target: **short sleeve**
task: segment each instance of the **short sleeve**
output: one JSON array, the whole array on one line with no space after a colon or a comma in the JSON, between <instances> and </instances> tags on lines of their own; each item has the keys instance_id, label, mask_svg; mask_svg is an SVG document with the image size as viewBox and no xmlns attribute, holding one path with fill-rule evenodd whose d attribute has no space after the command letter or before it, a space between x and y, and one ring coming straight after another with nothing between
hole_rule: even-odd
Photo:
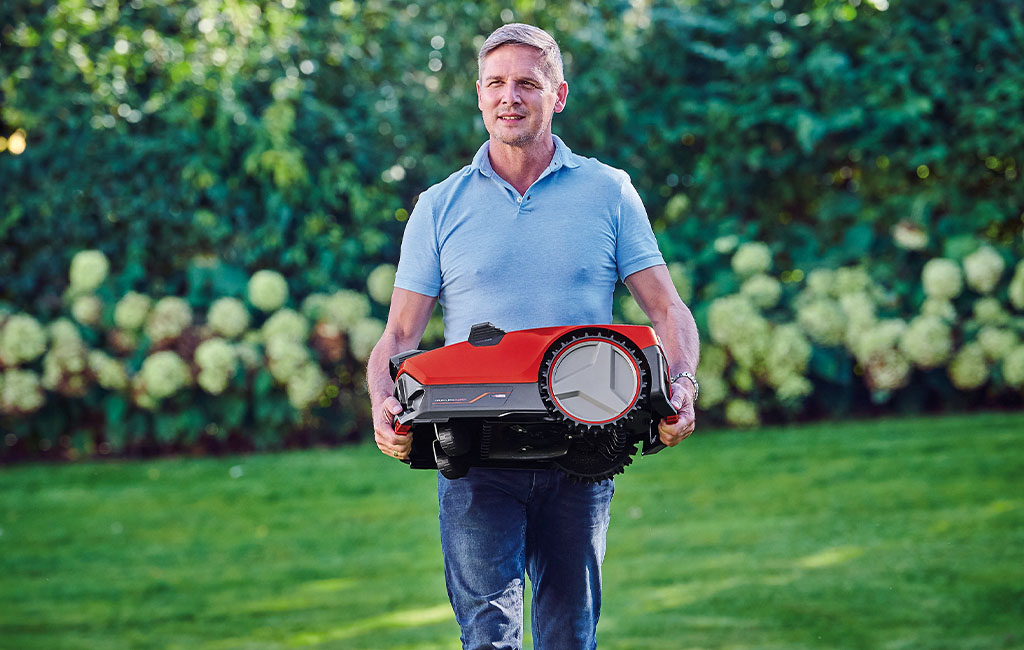
<instances>
[{"instance_id":1,"label":"short sleeve","mask_svg":"<svg viewBox=\"0 0 1024 650\"><path fill-rule=\"evenodd\" d=\"M438 296L441 288L441 280L440 257L434 217L429 200L425 195L421 195L408 221L403 237L399 262L394 287L433 297Z\"/></svg>"},{"instance_id":2,"label":"short sleeve","mask_svg":"<svg viewBox=\"0 0 1024 650\"><path fill-rule=\"evenodd\" d=\"M616 238L616 265L619 278L623 279L636 272L665 263L660 251L647 214L639 195L627 178L622 184L618 220L618 230Z\"/></svg>"}]
</instances>

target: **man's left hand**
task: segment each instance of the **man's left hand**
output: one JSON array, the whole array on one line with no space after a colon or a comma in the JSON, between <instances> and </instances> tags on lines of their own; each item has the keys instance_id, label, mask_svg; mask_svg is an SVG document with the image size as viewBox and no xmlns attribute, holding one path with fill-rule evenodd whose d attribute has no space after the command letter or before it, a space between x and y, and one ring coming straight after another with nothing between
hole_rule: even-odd
<instances>
[{"instance_id":1,"label":"man's left hand","mask_svg":"<svg viewBox=\"0 0 1024 650\"><path fill-rule=\"evenodd\" d=\"M670 400L678 415L678 420L673 424L668 424L664 418L659 422L659 436L662 442L670 447L675 446L692 434L695 428L695 413L692 393L682 384L676 382L671 385L671 395Z\"/></svg>"}]
</instances>

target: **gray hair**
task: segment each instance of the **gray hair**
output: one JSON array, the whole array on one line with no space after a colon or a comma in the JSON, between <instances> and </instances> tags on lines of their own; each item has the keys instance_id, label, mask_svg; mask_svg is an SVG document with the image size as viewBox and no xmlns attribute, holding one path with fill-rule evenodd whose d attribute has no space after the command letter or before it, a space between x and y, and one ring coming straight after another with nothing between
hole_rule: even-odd
<instances>
[{"instance_id":1,"label":"gray hair","mask_svg":"<svg viewBox=\"0 0 1024 650\"><path fill-rule=\"evenodd\" d=\"M482 77L482 72L485 58L494 50L504 45L526 45L540 50L543 55L543 70L548 79L557 87L564 81L563 64L560 49L553 37L543 30L531 25L520 23L509 23L500 27L490 34L480 49L478 56L478 77Z\"/></svg>"}]
</instances>

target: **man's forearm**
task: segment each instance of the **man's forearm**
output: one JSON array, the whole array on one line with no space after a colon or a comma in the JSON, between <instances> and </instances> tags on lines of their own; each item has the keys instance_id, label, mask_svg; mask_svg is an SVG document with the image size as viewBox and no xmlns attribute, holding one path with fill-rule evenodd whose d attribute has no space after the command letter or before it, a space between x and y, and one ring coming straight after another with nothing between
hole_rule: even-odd
<instances>
[{"instance_id":1,"label":"man's forearm","mask_svg":"<svg viewBox=\"0 0 1024 650\"><path fill-rule=\"evenodd\" d=\"M366 377L368 392L372 403L379 403L394 393L394 383L390 375L389 361L391 357L403 351L397 337L386 331L372 351L368 360Z\"/></svg>"},{"instance_id":2,"label":"man's forearm","mask_svg":"<svg viewBox=\"0 0 1024 650\"><path fill-rule=\"evenodd\" d=\"M691 313L687 307L680 302L667 308L663 314L652 314L652 323L661 340L670 368L670 375L674 375L680 372L687 372L695 375L697 366L699 362L699 338L695 322Z\"/></svg>"}]
</instances>

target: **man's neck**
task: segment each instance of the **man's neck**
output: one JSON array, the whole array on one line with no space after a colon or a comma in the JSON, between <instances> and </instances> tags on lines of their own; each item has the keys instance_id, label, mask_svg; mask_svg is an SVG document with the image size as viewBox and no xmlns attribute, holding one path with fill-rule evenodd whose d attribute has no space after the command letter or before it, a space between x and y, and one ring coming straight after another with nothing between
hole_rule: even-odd
<instances>
[{"instance_id":1,"label":"man's neck","mask_svg":"<svg viewBox=\"0 0 1024 650\"><path fill-rule=\"evenodd\" d=\"M513 147L491 138L489 149L489 159L492 167L498 175L509 183L521 194L525 193L528 188L537 180L551 162L555 151L555 147L553 139L550 134L527 147Z\"/></svg>"}]
</instances>

